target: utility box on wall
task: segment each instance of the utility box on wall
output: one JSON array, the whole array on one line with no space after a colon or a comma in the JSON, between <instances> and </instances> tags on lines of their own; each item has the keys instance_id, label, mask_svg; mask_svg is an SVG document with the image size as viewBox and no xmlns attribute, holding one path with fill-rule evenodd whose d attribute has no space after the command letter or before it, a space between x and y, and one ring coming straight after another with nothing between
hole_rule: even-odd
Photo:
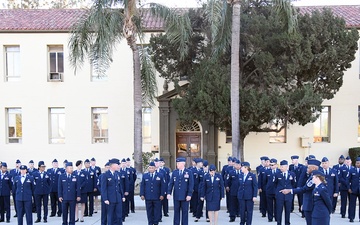
<instances>
[{"instance_id":1,"label":"utility box on wall","mask_svg":"<svg viewBox=\"0 0 360 225\"><path fill-rule=\"evenodd\" d=\"M308 137L303 137L305 136L301 137L300 138L300 146L303 148L308 148L309 146L309 142L310 138Z\"/></svg>"}]
</instances>

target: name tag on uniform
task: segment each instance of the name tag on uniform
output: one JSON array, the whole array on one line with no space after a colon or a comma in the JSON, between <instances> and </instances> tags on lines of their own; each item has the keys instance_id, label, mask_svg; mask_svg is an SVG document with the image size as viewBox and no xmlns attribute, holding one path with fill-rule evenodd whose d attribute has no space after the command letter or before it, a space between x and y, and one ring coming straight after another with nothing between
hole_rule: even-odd
<instances>
[{"instance_id":1,"label":"name tag on uniform","mask_svg":"<svg viewBox=\"0 0 360 225\"><path fill-rule=\"evenodd\" d=\"M280 177L277 179L281 180L283 178Z\"/></svg>"},{"instance_id":2,"label":"name tag on uniform","mask_svg":"<svg viewBox=\"0 0 360 225\"><path fill-rule=\"evenodd\" d=\"M62 182L66 182L66 180L62 180Z\"/></svg>"},{"instance_id":3,"label":"name tag on uniform","mask_svg":"<svg viewBox=\"0 0 360 225\"><path fill-rule=\"evenodd\" d=\"M113 178L108 178L108 181L111 181L112 179Z\"/></svg>"},{"instance_id":4,"label":"name tag on uniform","mask_svg":"<svg viewBox=\"0 0 360 225\"><path fill-rule=\"evenodd\" d=\"M331 176L335 176L336 175L332 173Z\"/></svg>"},{"instance_id":5,"label":"name tag on uniform","mask_svg":"<svg viewBox=\"0 0 360 225\"><path fill-rule=\"evenodd\" d=\"M28 180L25 182L32 183L30 182L32 181Z\"/></svg>"},{"instance_id":6,"label":"name tag on uniform","mask_svg":"<svg viewBox=\"0 0 360 225\"><path fill-rule=\"evenodd\" d=\"M72 178L72 181L76 181L76 178Z\"/></svg>"},{"instance_id":7,"label":"name tag on uniform","mask_svg":"<svg viewBox=\"0 0 360 225\"><path fill-rule=\"evenodd\" d=\"M145 181L149 181L149 179L145 179Z\"/></svg>"},{"instance_id":8,"label":"name tag on uniform","mask_svg":"<svg viewBox=\"0 0 360 225\"><path fill-rule=\"evenodd\" d=\"M49 178L49 176L47 175L45 175L45 178Z\"/></svg>"},{"instance_id":9,"label":"name tag on uniform","mask_svg":"<svg viewBox=\"0 0 360 225\"><path fill-rule=\"evenodd\" d=\"M313 194L315 195L313 196L320 196L318 192L317 192Z\"/></svg>"},{"instance_id":10,"label":"name tag on uniform","mask_svg":"<svg viewBox=\"0 0 360 225\"><path fill-rule=\"evenodd\" d=\"M189 178L189 176L190 175L186 174L185 173L184 178Z\"/></svg>"},{"instance_id":11,"label":"name tag on uniform","mask_svg":"<svg viewBox=\"0 0 360 225\"><path fill-rule=\"evenodd\" d=\"M85 177L85 175L83 174L79 175L82 177Z\"/></svg>"},{"instance_id":12,"label":"name tag on uniform","mask_svg":"<svg viewBox=\"0 0 360 225\"><path fill-rule=\"evenodd\" d=\"M252 180L252 177L249 177L248 180Z\"/></svg>"},{"instance_id":13,"label":"name tag on uniform","mask_svg":"<svg viewBox=\"0 0 360 225\"><path fill-rule=\"evenodd\" d=\"M207 179L206 181L211 181Z\"/></svg>"},{"instance_id":14,"label":"name tag on uniform","mask_svg":"<svg viewBox=\"0 0 360 225\"><path fill-rule=\"evenodd\" d=\"M9 178L7 177L5 177L4 180L9 180Z\"/></svg>"},{"instance_id":15,"label":"name tag on uniform","mask_svg":"<svg viewBox=\"0 0 360 225\"><path fill-rule=\"evenodd\" d=\"M38 179L40 177L35 177L35 179Z\"/></svg>"},{"instance_id":16,"label":"name tag on uniform","mask_svg":"<svg viewBox=\"0 0 360 225\"><path fill-rule=\"evenodd\" d=\"M215 179L218 181L221 179L217 178Z\"/></svg>"},{"instance_id":17,"label":"name tag on uniform","mask_svg":"<svg viewBox=\"0 0 360 225\"><path fill-rule=\"evenodd\" d=\"M156 180L160 180L159 176L158 178L157 176Z\"/></svg>"}]
</instances>

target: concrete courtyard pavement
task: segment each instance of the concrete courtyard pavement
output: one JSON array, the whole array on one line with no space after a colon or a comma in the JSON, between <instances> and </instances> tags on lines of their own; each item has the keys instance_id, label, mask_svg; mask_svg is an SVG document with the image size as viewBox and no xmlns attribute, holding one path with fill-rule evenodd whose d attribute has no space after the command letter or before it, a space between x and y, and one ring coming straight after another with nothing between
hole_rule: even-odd
<instances>
[{"instance_id":1,"label":"concrete courtyard pavement","mask_svg":"<svg viewBox=\"0 0 360 225\"><path fill-rule=\"evenodd\" d=\"M136 213L130 213L129 217L127 217L124 224L141 225L147 225L147 220L145 208L145 202L141 200L139 196L135 196ZM222 208L219 213L219 225L227 224L239 224L241 218L236 218L235 222L230 223L228 215L225 209L225 200L221 202ZM276 222L268 222L267 218L262 218L259 212L257 202L255 205L252 224L255 225L276 224ZM100 211L91 217L84 217L84 222L78 222L75 224L82 225L80 224L89 225L101 225L100 216ZM301 218L301 214L297 212L299 207L295 206L295 212L291 214L291 225L305 225L306 223L304 218ZM337 207L336 213L331 215L330 224L335 225L339 225L343 223L349 223L350 220L341 218L339 211L339 207ZM163 217L161 225L169 225L173 224L173 212L172 208L173 204L172 200L169 200L170 210L169 217ZM189 215L189 225L203 225L208 224L204 218L200 218L199 222L194 222L194 219L190 213ZM47 225L61 225L62 221L60 217L49 217ZM15 212L12 208L12 215L10 223L3 223L6 224L17 224L17 219L13 217ZM37 220L36 219L36 213L33 213L33 221ZM358 216L357 214L355 221L355 223L359 223ZM24 224L26 224L25 217L24 219ZM284 224L284 218L281 223ZM41 221L39 225L44 223Z\"/></svg>"}]
</instances>

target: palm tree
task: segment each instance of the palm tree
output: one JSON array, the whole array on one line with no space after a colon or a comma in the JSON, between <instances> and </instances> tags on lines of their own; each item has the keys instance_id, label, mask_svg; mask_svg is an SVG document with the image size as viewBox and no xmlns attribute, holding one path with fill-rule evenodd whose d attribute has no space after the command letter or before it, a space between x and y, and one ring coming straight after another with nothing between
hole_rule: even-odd
<instances>
[{"instance_id":1,"label":"palm tree","mask_svg":"<svg viewBox=\"0 0 360 225\"><path fill-rule=\"evenodd\" d=\"M142 41L143 32L142 23L142 10L149 10L138 6L139 0L95 0L87 14L79 20L72 31L69 43L70 53L70 62L74 66L75 70L84 63L85 58L88 57L95 70L100 76L105 74L112 61L113 48L124 38L132 51L133 62L134 108L134 157L135 167L140 173L142 170L142 109L143 104L153 104L156 85L155 73L150 63L151 62L145 48L137 45L137 40ZM186 50L186 43L191 32L191 26L186 13L181 16L173 10L158 4L149 4L153 15L161 17L165 23L165 31L172 33L172 41L180 42L180 46L179 52L183 55Z\"/></svg>"},{"instance_id":2,"label":"palm tree","mask_svg":"<svg viewBox=\"0 0 360 225\"><path fill-rule=\"evenodd\" d=\"M240 91L242 78L240 68L240 27L241 5L250 2L246 0L208 0L204 10L205 12L206 20L210 25L211 35L212 33L211 42L213 43L215 55L225 51L228 46L231 46L231 108L232 145L232 155L244 161L244 153L243 148L245 135L241 135L240 116ZM284 20L284 24L287 26L289 34L295 32L297 20L295 11L290 4L291 0L267 0L274 5L275 12L279 14L279 18Z\"/></svg>"}]
</instances>

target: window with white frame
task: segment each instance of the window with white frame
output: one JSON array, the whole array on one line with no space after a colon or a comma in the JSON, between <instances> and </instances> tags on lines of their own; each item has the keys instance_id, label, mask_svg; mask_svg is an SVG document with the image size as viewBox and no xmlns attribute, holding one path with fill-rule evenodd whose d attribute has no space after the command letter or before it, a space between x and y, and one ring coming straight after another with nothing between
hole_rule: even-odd
<instances>
[{"instance_id":1,"label":"window with white frame","mask_svg":"<svg viewBox=\"0 0 360 225\"><path fill-rule=\"evenodd\" d=\"M286 123L284 126L284 123L280 121L281 122L277 122L274 120L272 124L271 122L270 128L273 129L279 129L283 126L285 127L278 132L269 132L269 143L286 143Z\"/></svg>"},{"instance_id":2,"label":"window with white frame","mask_svg":"<svg viewBox=\"0 0 360 225\"><path fill-rule=\"evenodd\" d=\"M143 139L143 143L147 144L151 143L151 115L152 109L149 107L144 107L143 110L142 119L142 123Z\"/></svg>"},{"instance_id":3,"label":"window with white frame","mask_svg":"<svg viewBox=\"0 0 360 225\"><path fill-rule=\"evenodd\" d=\"M57 81L61 82L63 81L64 69L64 57L63 46L59 46L48 46L49 60L49 66L48 81Z\"/></svg>"},{"instance_id":4,"label":"window with white frame","mask_svg":"<svg viewBox=\"0 0 360 225\"><path fill-rule=\"evenodd\" d=\"M6 109L7 123L7 143L22 143L22 109L20 108L8 108Z\"/></svg>"},{"instance_id":5,"label":"window with white frame","mask_svg":"<svg viewBox=\"0 0 360 225\"><path fill-rule=\"evenodd\" d=\"M107 74L100 75L96 70L94 65L91 65L91 81L95 82L102 81L107 81L108 79L108 78Z\"/></svg>"},{"instance_id":6,"label":"window with white frame","mask_svg":"<svg viewBox=\"0 0 360 225\"><path fill-rule=\"evenodd\" d=\"M52 144L64 144L65 142L65 108L49 108L49 143Z\"/></svg>"},{"instance_id":7,"label":"window with white frame","mask_svg":"<svg viewBox=\"0 0 360 225\"><path fill-rule=\"evenodd\" d=\"M357 141L360 142L360 106L358 106L358 136Z\"/></svg>"},{"instance_id":8,"label":"window with white frame","mask_svg":"<svg viewBox=\"0 0 360 225\"><path fill-rule=\"evenodd\" d=\"M92 143L108 143L108 108L107 108L101 107L103 108L92 108Z\"/></svg>"},{"instance_id":9,"label":"window with white frame","mask_svg":"<svg viewBox=\"0 0 360 225\"><path fill-rule=\"evenodd\" d=\"M19 81L21 77L20 70L20 46L6 46L4 47L5 53L5 81Z\"/></svg>"},{"instance_id":10,"label":"window with white frame","mask_svg":"<svg viewBox=\"0 0 360 225\"><path fill-rule=\"evenodd\" d=\"M315 121L313 125L314 127L314 143L325 142L330 142L330 133L331 107L329 106L324 106L320 114L319 118Z\"/></svg>"}]
</instances>

